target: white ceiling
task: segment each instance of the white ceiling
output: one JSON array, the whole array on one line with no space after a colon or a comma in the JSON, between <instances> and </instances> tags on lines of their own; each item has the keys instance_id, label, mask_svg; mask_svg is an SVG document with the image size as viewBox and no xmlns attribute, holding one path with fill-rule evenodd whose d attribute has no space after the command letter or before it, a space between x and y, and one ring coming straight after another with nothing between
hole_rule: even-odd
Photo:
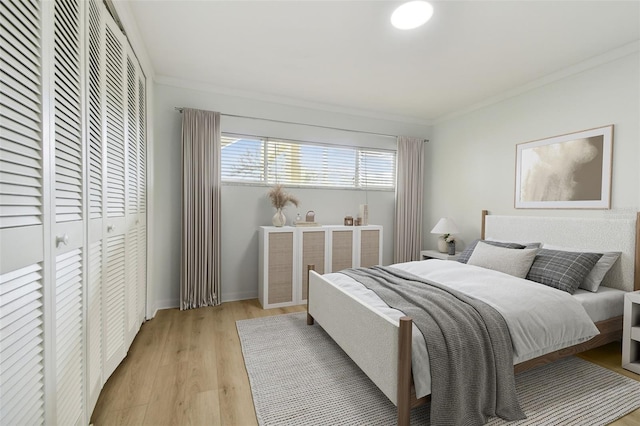
<instances>
[{"instance_id":1,"label":"white ceiling","mask_svg":"<svg viewBox=\"0 0 640 426\"><path fill-rule=\"evenodd\" d=\"M391 27L389 17L399 1L179 1L131 0L129 6L156 75L261 96L267 96L359 111L430 121L484 101L618 48L640 41L640 1L434 1L434 16L425 26L405 32Z\"/></svg>"}]
</instances>

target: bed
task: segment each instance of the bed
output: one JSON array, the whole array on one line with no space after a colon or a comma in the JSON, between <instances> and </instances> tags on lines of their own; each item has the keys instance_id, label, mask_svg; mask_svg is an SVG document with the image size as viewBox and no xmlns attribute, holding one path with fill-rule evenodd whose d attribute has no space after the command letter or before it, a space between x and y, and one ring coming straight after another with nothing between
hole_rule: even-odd
<instances>
[{"instance_id":1,"label":"bed","mask_svg":"<svg viewBox=\"0 0 640 426\"><path fill-rule=\"evenodd\" d=\"M620 256L606 276L596 293L579 290L571 297L578 301L599 332L596 336L546 348L540 353L514 354L514 371L518 372L621 339L622 328L622 309L624 292L640 290L640 213L615 215L609 212L598 218L529 217L521 216L494 216L482 211L482 238L501 241L540 242L549 247L621 252ZM313 271L313 265L309 265L308 324L316 321L342 348L398 408L398 424L409 424L410 409L428 401L430 391L427 385L419 383L421 375L414 380L412 373L421 362L418 347L424 340L410 318L403 316L402 312L391 312L375 301L368 300L339 282L345 280L343 274L329 274L322 276ZM442 269L455 269L454 262L429 260L401 266L417 275L424 274L432 279L439 277Z\"/></svg>"}]
</instances>

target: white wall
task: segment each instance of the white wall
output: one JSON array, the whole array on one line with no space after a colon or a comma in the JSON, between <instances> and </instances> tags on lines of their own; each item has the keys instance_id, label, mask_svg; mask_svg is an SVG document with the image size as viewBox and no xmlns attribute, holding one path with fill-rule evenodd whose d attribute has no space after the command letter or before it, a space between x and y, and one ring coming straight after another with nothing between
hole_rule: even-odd
<instances>
[{"instance_id":1,"label":"white wall","mask_svg":"<svg viewBox=\"0 0 640 426\"><path fill-rule=\"evenodd\" d=\"M579 216L598 216L622 213L633 213L640 209L640 59L637 51L627 56L540 87L520 95L437 124L433 127L431 142L427 147L428 174L425 189L424 247L436 247L436 237L428 233L441 216L453 217L461 230L458 239L462 246L480 236L480 213L483 208L496 214ZM614 134L612 190L612 210L514 210L514 193L516 144L602 126L614 124Z\"/></svg>"},{"instance_id":2,"label":"white wall","mask_svg":"<svg viewBox=\"0 0 640 426\"><path fill-rule=\"evenodd\" d=\"M396 135L406 135L429 138L430 128L425 125L405 123L291 106L156 83L154 87L154 116L153 165L154 169L153 196L154 222L150 230L153 234L153 254L149 264L154 278L150 285L156 300L156 309L177 306L179 297L181 194L181 150L180 145L181 115L173 108L180 106L217 111L227 114L261 117L278 120L314 124ZM222 301L257 297L258 267L257 228L262 225L270 225L274 211L266 197L267 187L224 185L222 192ZM322 142L395 149L395 139L362 134L230 117L221 117L222 131ZM304 214L308 210L314 210L318 222L325 224L341 224L346 214L356 215L359 204L364 203L366 195L363 191L286 188L300 199L301 204L297 210L293 205L286 209L287 218L294 219L297 211ZM393 228L394 192L385 191L368 191L370 223L384 225L384 263L391 263L393 255Z\"/></svg>"}]
</instances>

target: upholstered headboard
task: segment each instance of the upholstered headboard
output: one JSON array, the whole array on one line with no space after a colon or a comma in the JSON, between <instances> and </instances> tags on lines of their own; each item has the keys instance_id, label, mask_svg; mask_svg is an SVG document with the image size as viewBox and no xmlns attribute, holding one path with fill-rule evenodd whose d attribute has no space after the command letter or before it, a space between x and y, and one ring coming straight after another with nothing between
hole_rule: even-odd
<instances>
[{"instance_id":1,"label":"upholstered headboard","mask_svg":"<svg viewBox=\"0 0 640 426\"><path fill-rule=\"evenodd\" d=\"M620 258L606 276L602 285L627 291L640 290L640 274L637 270L640 256L638 250L640 227L638 223L640 215L625 215L608 218L537 217L488 215L483 210L483 238L492 238L506 240L526 242L538 242L570 248L595 250L600 251L617 251L622 253Z\"/></svg>"}]
</instances>

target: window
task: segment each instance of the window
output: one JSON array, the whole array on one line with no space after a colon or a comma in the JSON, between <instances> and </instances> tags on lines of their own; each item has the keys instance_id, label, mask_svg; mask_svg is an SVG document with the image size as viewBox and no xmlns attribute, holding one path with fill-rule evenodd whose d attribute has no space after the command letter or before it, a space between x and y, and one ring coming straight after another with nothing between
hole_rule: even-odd
<instances>
[{"instance_id":1,"label":"window","mask_svg":"<svg viewBox=\"0 0 640 426\"><path fill-rule=\"evenodd\" d=\"M242 138L233 138L222 136L221 153L221 173L222 181L241 182L263 182L265 177L264 168L264 145L262 140Z\"/></svg>"},{"instance_id":2,"label":"window","mask_svg":"<svg viewBox=\"0 0 640 426\"><path fill-rule=\"evenodd\" d=\"M396 155L395 151L304 142L223 134L222 138L221 161L223 182L267 184L279 183L290 186L345 188L370 189L395 189L395 165Z\"/></svg>"}]
</instances>

